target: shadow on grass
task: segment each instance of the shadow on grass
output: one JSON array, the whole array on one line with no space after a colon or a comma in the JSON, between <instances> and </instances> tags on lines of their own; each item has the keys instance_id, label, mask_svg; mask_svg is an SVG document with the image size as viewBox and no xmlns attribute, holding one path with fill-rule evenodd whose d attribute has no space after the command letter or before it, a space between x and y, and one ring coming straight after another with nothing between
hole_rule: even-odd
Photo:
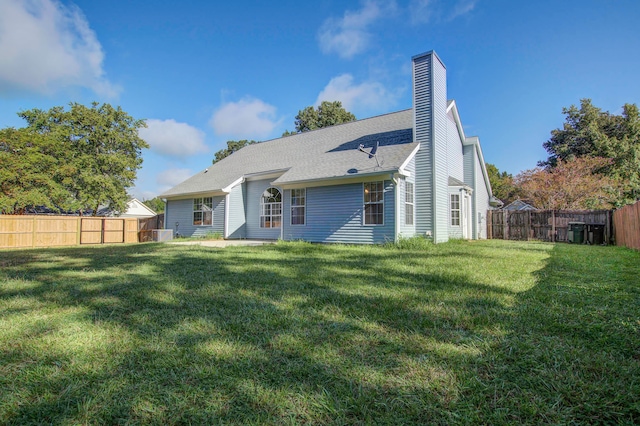
<instances>
[{"instance_id":1,"label":"shadow on grass","mask_svg":"<svg viewBox=\"0 0 640 426\"><path fill-rule=\"evenodd\" d=\"M638 279L640 253L614 247L597 247L556 244L545 267L534 273L538 284L520 295L511 315L509 335L492 352L496 359L482 367L477 385L471 388L468 396L475 404L488 406L492 415L482 420L492 424L525 423L566 424L636 424L640 423L640 323L640 287Z\"/></svg>"},{"instance_id":2,"label":"shadow on grass","mask_svg":"<svg viewBox=\"0 0 640 426\"><path fill-rule=\"evenodd\" d=\"M488 242L484 245L451 244L420 251L383 248L281 244L265 247L236 247L222 250L152 244L12 252L3 252L0 293L0 341L8 343L0 351L0 416L11 422L174 423L453 423L553 419L565 421L572 410L551 408L554 401L538 396L540 383L556 383L542 374L523 383L523 375L533 374L529 364L545 365L534 350L557 323L541 312L549 309L548 291L556 293L568 269L557 266L563 255L556 250L544 267L551 245L518 245L521 264L506 272L504 259L516 246ZM526 278L521 287L508 284L506 277L520 272ZM558 301L557 316L576 300ZM482 272L464 265L483 265ZM534 400L523 408L518 401ZM595 331L583 339L593 340Z\"/></svg>"}]
</instances>

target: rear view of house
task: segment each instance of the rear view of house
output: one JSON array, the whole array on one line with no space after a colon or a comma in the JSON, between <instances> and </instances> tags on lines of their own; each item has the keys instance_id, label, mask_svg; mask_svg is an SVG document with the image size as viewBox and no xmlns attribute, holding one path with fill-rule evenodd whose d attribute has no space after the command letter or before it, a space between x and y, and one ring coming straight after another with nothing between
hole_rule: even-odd
<instances>
[{"instance_id":1,"label":"rear view of house","mask_svg":"<svg viewBox=\"0 0 640 426\"><path fill-rule=\"evenodd\" d=\"M217 232L227 238L302 240L314 242L374 243L394 241L399 237L424 236L441 243L451 238L486 239L486 211L490 208L491 190L478 137L465 137L455 101L446 100L446 68L434 51L413 57L413 108L247 146L162 194L166 201L165 227L187 237Z\"/></svg>"}]
</instances>

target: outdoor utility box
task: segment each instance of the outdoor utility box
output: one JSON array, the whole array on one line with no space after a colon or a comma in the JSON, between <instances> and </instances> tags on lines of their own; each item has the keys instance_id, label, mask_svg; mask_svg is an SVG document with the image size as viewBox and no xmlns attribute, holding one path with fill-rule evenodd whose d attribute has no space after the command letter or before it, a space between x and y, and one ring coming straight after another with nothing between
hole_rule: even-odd
<instances>
[{"instance_id":1,"label":"outdoor utility box","mask_svg":"<svg viewBox=\"0 0 640 426\"><path fill-rule=\"evenodd\" d=\"M169 241L173 239L173 230L171 229L155 229L153 230L152 231L152 240L158 242L160 242Z\"/></svg>"},{"instance_id":2,"label":"outdoor utility box","mask_svg":"<svg viewBox=\"0 0 640 426\"><path fill-rule=\"evenodd\" d=\"M584 241L585 229L585 222L569 222L569 226L567 235L569 244L570 243L583 244L585 240Z\"/></svg>"},{"instance_id":3,"label":"outdoor utility box","mask_svg":"<svg viewBox=\"0 0 640 426\"><path fill-rule=\"evenodd\" d=\"M587 224L587 243L594 245L604 245L604 238L605 224Z\"/></svg>"}]
</instances>

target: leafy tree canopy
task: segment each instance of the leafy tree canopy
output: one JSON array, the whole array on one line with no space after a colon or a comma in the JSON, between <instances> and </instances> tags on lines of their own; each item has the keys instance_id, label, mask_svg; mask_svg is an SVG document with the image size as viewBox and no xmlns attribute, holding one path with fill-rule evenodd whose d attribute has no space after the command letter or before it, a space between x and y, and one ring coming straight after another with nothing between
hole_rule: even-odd
<instances>
[{"instance_id":1,"label":"leafy tree canopy","mask_svg":"<svg viewBox=\"0 0 640 426\"><path fill-rule=\"evenodd\" d=\"M562 129L556 129L551 132L551 138L542 145L549 154L548 159L538 165L554 168L561 161L569 161L575 158L594 157L600 157L610 159L598 172L618 181L623 185L623 191L615 204L625 204L640 198L640 116L638 108L635 104L624 104L621 116L605 112L593 105L590 99L581 99L580 108L573 106L563 109L566 121Z\"/></svg>"},{"instance_id":2,"label":"leafy tree canopy","mask_svg":"<svg viewBox=\"0 0 640 426\"><path fill-rule=\"evenodd\" d=\"M622 189L619 181L603 174L599 171L605 169L613 162L609 159L598 157L583 157L565 161L558 159L554 168L545 168L539 167L521 172L515 177L514 182L518 187L520 195L537 207L543 209L610 209L619 197Z\"/></svg>"},{"instance_id":3,"label":"leafy tree canopy","mask_svg":"<svg viewBox=\"0 0 640 426\"><path fill-rule=\"evenodd\" d=\"M153 198L149 200L143 200L143 204L150 208L154 211L159 214L163 213L165 208L165 203L160 198L156 197Z\"/></svg>"},{"instance_id":4,"label":"leafy tree canopy","mask_svg":"<svg viewBox=\"0 0 640 426\"><path fill-rule=\"evenodd\" d=\"M136 120L119 107L115 108L108 104L99 105L95 102L89 107L73 102L68 110L63 107L54 107L47 111L36 109L20 112L18 115L27 121L26 132L47 146L54 147L55 156L64 169L61 174L54 167L43 171L66 190L66 197L61 207L71 210L92 210L96 213L100 205L109 205L113 210L124 211L129 197L126 190L133 185L142 162L141 151L149 145L138 136L138 129L146 126L143 120ZM33 170L39 167L33 161L29 161L29 165Z\"/></svg>"},{"instance_id":5,"label":"leafy tree canopy","mask_svg":"<svg viewBox=\"0 0 640 426\"><path fill-rule=\"evenodd\" d=\"M28 209L37 206L46 206L58 212L60 208L69 207L74 203L63 185L70 180L75 173L75 168L69 166L65 160L65 154L61 145L54 140L30 132L26 129L18 129L9 128L0 130L0 212L7 214L22 214Z\"/></svg>"},{"instance_id":6,"label":"leafy tree canopy","mask_svg":"<svg viewBox=\"0 0 640 426\"><path fill-rule=\"evenodd\" d=\"M212 165L219 161L227 157L233 153L246 146L253 144L258 143L257 141L253 140L240 140L238 141L232 140L227 141L227 148L217 151L213 160L212 161Z\"/></svg>"},{"instance_id":7,"label":"leafy tree canopy","mask_svg":"<svg viewBox=\"0 0 640 426\"><path fill-rule=\"evenodd\" d=\"M487 171L493 194L493 195L507 204L515 199L517 195L517 189L513 182L513 176L504 171L501 173L497 167L490 163L485 163Z\"/></svg>"},{"instance_id":8,"label":"leafy tree canopy","mask_svg":"<svg viewBox=\"0 0 640 426\"><path fill-rule=\"evenodd\" d=\"M283 137L295 134L348 122L355 121L356 119L355 115L345 110L340 101L324 101L316 108L309 106L299 111L295 119L295 132L284 131Z\"/></svg>"}]
</instances>

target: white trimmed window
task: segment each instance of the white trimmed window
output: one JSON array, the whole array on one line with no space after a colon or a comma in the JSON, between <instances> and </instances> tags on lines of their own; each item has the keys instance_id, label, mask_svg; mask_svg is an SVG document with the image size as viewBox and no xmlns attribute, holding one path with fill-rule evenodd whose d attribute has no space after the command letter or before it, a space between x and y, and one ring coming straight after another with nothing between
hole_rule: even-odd
<instances>
[{"instance_id":1,"label":"white trimmed window","mask_svg":"<svg viewBox=\"0 0 640 426\"><path fill-rule=\"evenodd\" d=\"M212 197L206 197L202 198L195 198L193 202L193 226L201 226L212 225L213 207L213 202Z\"/></svg>"},{"instance_id":2,"label":"white trimmed window","mask_svg":"<svg viewBox=\"0 0 640 426\"><path fill-rule=\"evenodd\" d=\"M414 225L414 184L411 182L405 182L405 225Z\"/></svg>"},{"instance_id":3,"label":"white trimmed window","mask_svg":"<svg viewBox=\"0 0 640 426\"><path fill-rule=\"evenodd\" d=\"M364 183L364 225L380 225L384 224L384 184L383 180L378 182L368 182Z\"/></svg>"},{"instance_id":4,"label":"white trimmed window","mask_svg":"<svg viewBox=\"0 0 640 426\"><path fill-rule=\"evenodd\" d=\"M460 194L450 194L450 198L451 224L453 226L460 226Z\"/></svg>"},{"instance_id":5,"label":"white trimmed window","mask_svg":"<svg viewBox=\"0 0 640 426\"><path fill-rule=\"evenodd\" d=\"M305 225L306 209L306 189L291 189L291 225Z\"/></svg>"},{"instance_id":6,"label":"white trimmed window","mask_svg":"<svg viewBox=\"0 0 640 426\"><path fill-rule=\"evenodd\" d=\"M280 228L282 217L282 198L281 193L277 188L271 187L264 191L261 197L260 214L260 228Z\"/></svg>"}]
</instances>

